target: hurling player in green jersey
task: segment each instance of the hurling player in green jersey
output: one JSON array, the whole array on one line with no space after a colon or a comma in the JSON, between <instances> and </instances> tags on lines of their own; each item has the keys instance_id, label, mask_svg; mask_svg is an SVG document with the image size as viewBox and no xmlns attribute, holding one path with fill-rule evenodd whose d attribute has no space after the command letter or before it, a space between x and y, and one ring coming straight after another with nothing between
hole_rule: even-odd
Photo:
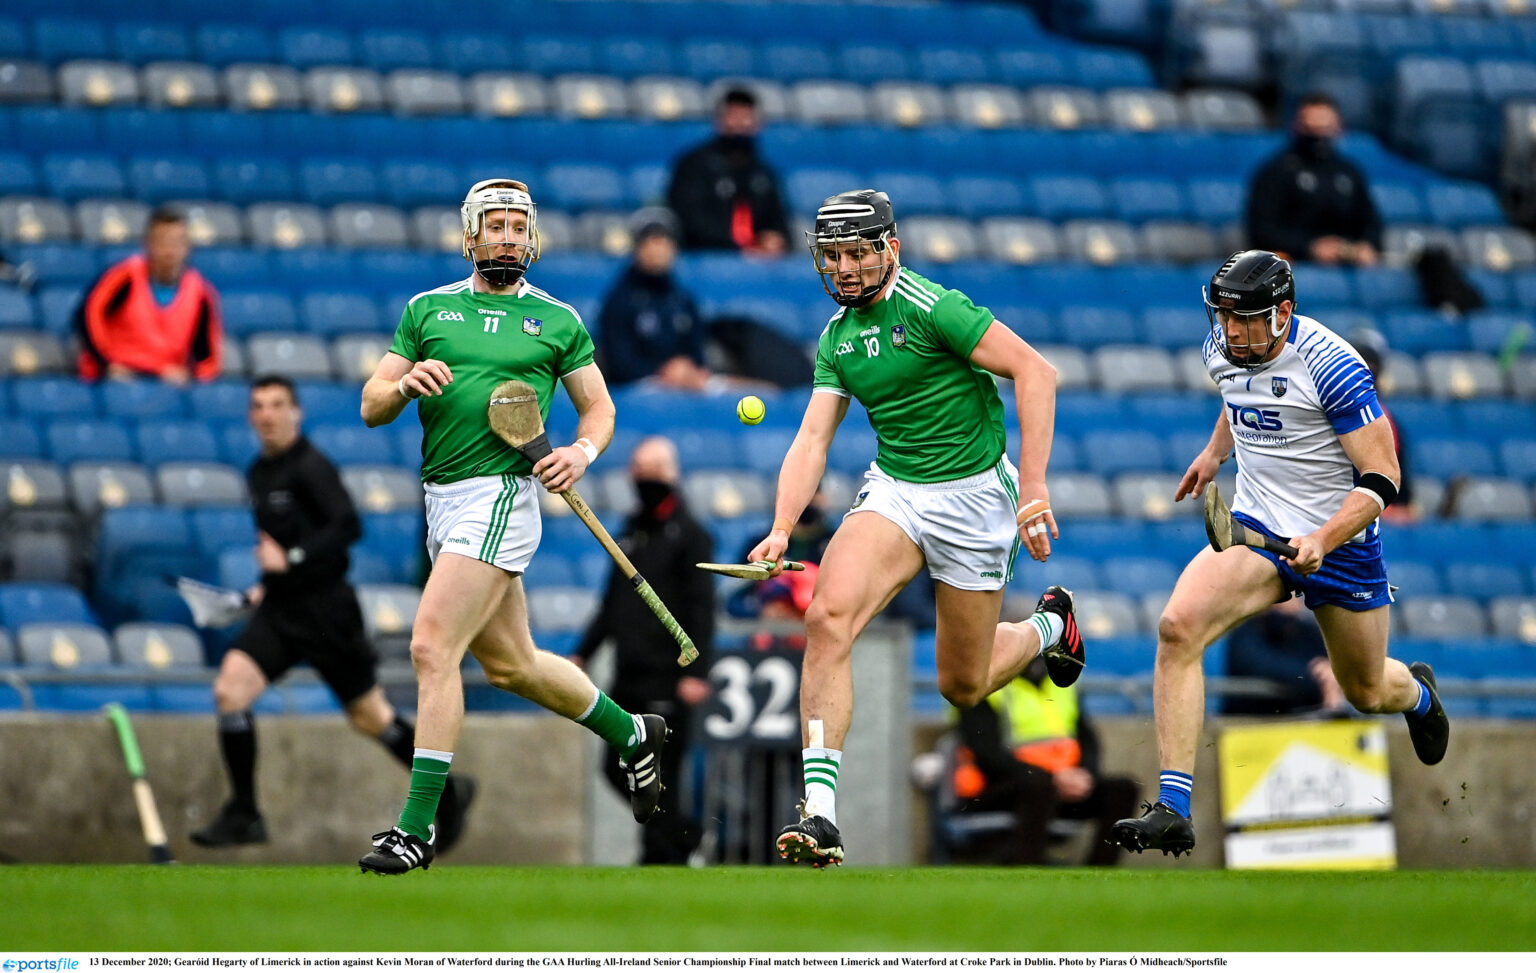
<instances>
[{"instance_id":1,"label":"hurling player in green jersey","mask_svg":"<svg viewBox=\"0 0 1536 973\"><path fill-rule=\"evenodd\" d=\"M431 864L434 854L432 822L463 723L463 693L460 665L466 650L479 659L490 683L585 725L619 751L628 773L633 814L642 823L655 812L661 789L658 754L667 731L661 716L629 714L598 690L582 670L566 659L536 648L531 637L521 577L542 535L534 480L553 493L574 485L613 435L615 409L593 354L593 344L577 312L532 284L524 275L539 257L536 208L525 184L496 178L472 186L461 207L465 256L474 266L469 278L419 295L408 302L390 349L362 391L362 418L371 427L391 422L415 399L423 429L423 466L428 552L434 563L412 628L411 653L418 680L417 723L411 789L395 827L374 835L373 848L358 861L364 870L394 875ZM516 378L534 386L545 417L558 379L579 414L576 441L531 464L493 433L486 418L491 392L499 382Z\"/></svg>"},{"instance_id":2,"label":"hurling player in green jersey","mask_svg":"<svg viewBox=\"0 0 1536 973\"><path fill-rule=\"evenodd\" d=\"M795 524L824 474L828 447L853 398L865 406L878 441L877 453L851 509L828 544L806 616L807 640L801 687L805 798L798 821L781 830L777 844L782 858L819 867L840 862L845 852L836 820L835 789L853 707L851 647L861 630L926 565L936 585L938 683L944 696L957 707L971 707L1007 683L1042 651L1053 681L1068 686L1082 670L1085 654L1068 590L1048 587L1032 617L1020 623L998 623L1004 590L1021 544L1035 560L1046 561L1057 533L1045 481L1054 425L1055 369L983 307L902 267L894 213L886 193L862 189L827 198L819 209L808 243L825 291L841 306L820 337L812 398L780 470L773 530L749 556L779 562ZM1003 409L994 376L1012 379L1022 433L1018 468L1007 457Z\"/></svg>"}]
</instances>

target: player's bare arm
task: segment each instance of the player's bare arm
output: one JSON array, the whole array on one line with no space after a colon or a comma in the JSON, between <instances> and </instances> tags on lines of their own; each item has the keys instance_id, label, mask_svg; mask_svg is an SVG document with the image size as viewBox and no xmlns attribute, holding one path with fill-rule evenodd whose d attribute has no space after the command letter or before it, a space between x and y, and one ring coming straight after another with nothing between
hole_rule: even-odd
<instances>
[{"instance_id":1,"label":"player's bare arm","mask_svg":"<svg viewBox=\"0 0 1536 973\"><path fill-rule=\"evenodd\" d=\"M848 411L850 400L844 396L829 392L817 392L812 395L802 419L802 423L784 458L778 482L773 529L751 552L748 559L779 562L788 544L789 532L813 497L825 471L827 453L836 431Z\"/></svg>"},{"instance_id":2,"label":"player's bare arm","mask_svg":"<svg viewBox=\"0 0 1536 973\"><path fill-rule=\"evenodd\" d=\"M1206 487L1215 477L1220 466L1231 454L1234 444L1230 426L1224 413L1218 415L1213 433L1206 447L1193 460L1180 482L1175 495L1175 503L1187 496L1197 498L1202 496Z\"/></svg>"},{"instance_id":3,"label":"player's bare arm","mask_svg":"<svg viewBox=\"0 0 1536 973\"><path fill-rule=\"evenodd\" d=\"M374 374L363 387L361 416L366 425L373 427L389 423L398 417L410 400L426 395L441 395L444 387L452 382L452 373L446 364L438 360L430 359L414 363L394 352L385 352Z\"/></svg>"},{"instance_id":4,"label":"player's bare arm","mask_svg":"<svg viewBox=\"0 0 1536 973\"><path fill-rule=\"evenodd\" d=\"M552 492L559 493L575 485L595 458L611 441L615 426L616 410L600 370L596 364L588 364L564 376L562 381L578 413L577 439L572 444L556 447L533 467L533 474Z\"/></svg>"},{"instance_id":5,"label":"player's bare arm","mask_svg":"<svg viewBox=\"0 0 1536 973\"><path fill-rule=\"evenodd\" d=\"M1394 494L1402 478L1389 422L1385 417L1379 417L1366 425L1340 436L1340 444L1356 469L1361 471L1362 488L1351 491L1338 511L1314 533L1290 540L1299 553L1290 563L1302 575L1313 573L1320 567L1324 557L1356 535L1378 517ZM1369 476L1373 473L1389 481L1388 498L1370 489Z\"/></svg>"},{"instance_id":6,"label":"player's bare arm","mask_svg":"<svg viewBox=\"0 0 1536 973\"><path fill-rule=\"evenodd\" d=\"M971 353L970 361L993 374L1013 379L1021 437L1019 465L1019 529L1022 542L1035 560L1044 562L1051 553L1050 539L1059 537L1059 530L1050 507L1045 478L1053 440L1056 387L1056 369L1033 348L999 321L994 320Z\"/></svg>"}]
</instances>

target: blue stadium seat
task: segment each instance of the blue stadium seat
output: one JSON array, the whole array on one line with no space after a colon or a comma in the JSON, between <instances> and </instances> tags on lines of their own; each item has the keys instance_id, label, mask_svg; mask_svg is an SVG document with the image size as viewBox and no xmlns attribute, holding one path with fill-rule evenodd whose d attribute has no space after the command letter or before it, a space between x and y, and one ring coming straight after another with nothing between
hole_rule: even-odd
<instances>
[{"instance_id":1,"label":"blue stadium seat","mask_svg":"<svg viewBox=\"0 0 1536 973\"><path fill-rule=\"evenodd\" d=\"M130 23L118 23L113 30L116 54L119 59L136 64L145 64L156 61L186 61L191 59L192 53L191 41L186 31L180 26L163 23Z\"/></svg>"},{"instance_id":2,"label":"blue stadium seat","mask_svg":"<svg viewBox=\"0 0 1536 973\"><path fill-rule=\"evenodd\" d=\"M0 285L0 330L36 330L40 323L34 303L28 296L8 285Z\"/></svg>"},{"instance_id":3,"label":"blue stadium seat","mask_svg":"<svg viewBox=\"0 0 1536 973\"><path fill-rule=\"evenodd\" d=\"M1502 107L1507 101L1514 99L1528 99L1536 96L1536 67L1529 60L1505 59L1485 59L1477 62L1473 69L1479 90L1483 97L1496 106Z\"/></svg>"},{"instance_id":4,"label":"blue stadium seat","mask_svg":"<svg viewBox=\"0 0 1536 973\"><path fill-rule=\"evenodd\" d=\"M1468 182L1442 182L1429 185L1425 192L1427 208L1434 222L1454 227L1482 224L1500 224L1504 222L1503 212L1494 193L1486 186Z\"/></svg>"},{"instance_id":5,"label":"blue stadium seat","mask_svg":"<svg viewBox=\"0 0 1536 973\"><path fill-rule=\"evenodd\" d=\"M1298 265L1295 272L1298 301L1303 301L1312 306L1353 304L1355 300L1350 273L1345 269L1308 263Z\"/></svg>"},{"instance_id":6,"label":"blue stadium seat","mask_svg":"<svg viewBox=\"0 0 1536 973\"><path fill-rule=\"evenodd\" d=\"M949 205L956 214L971 219L981 219L997 216L1018 216L1032 211L1032 201L1027 198L1019 180L990 175L977 174L958 176L950 180L947 194Z\"/></svg>"},{"instance_id":7,"label":"blue stadium seat","mask_svg":"<svg viewBox=\"0 0 1536 973\"><path fill-rule=\"evenodd\" d=\"M111 47L105 26L98 21L81 19L48 17L35 20L33 51L35 57L50 64L58 64L68 60L105 59L111 56Z\"/></svg>"},{"instance_id":8,"label":"blue stadium seat","mask_svg":"<svg viewBox=\"0 0 1536 973\"><path fill-rule=\"evenodd\" d=\"M33 195L38 191L39 183L37 171L29 157L20 153L7 151L0 153L0 196L9 195Z\"/></svg>"},{"instance_id":9,"label":"blue stadium seat","mask_svg":"<svg viewBox=\"0 0 1536 973\"><path fill-rule=\"evenodd\" d=\"M25 58L31 51L31 44L28 33L19 20L8 18L0 18L0 57L11 58Z\"/></svg>"},{"instance_id":10,"label":"blue stadium seat","mask_svg":"<svg viewBox=\"0 0 1536 973\"><path fill-rule=\"evenodd\" d=\"M380 431L368 429L359 423L346 424L327 423L311 425L306 432L313 443L338 466L380 463L396 465L398 458L395 452L395 439Z\"/></svg>"},{"instance_id":11,"label":"blue stadium seat","mask_svg":"<svg viewBox=\"0 0 1536 973\"><path fill-rule=\"evenodd\" d=\"M926 82L943 85L987 83L996 79L994 67L983 48L974 45L960 46L933 46L926 44L916 47L917 76Z\"/></svg>"},{"instance_id":12,"label":"blue stadium seat","mask_svg":"<svg viewBox=\"0 0 1536 973\"><path fill-rule=\"evenodd\" d=\"M433 44L426 33L409 30L365 29L358 34L356 47L361 64L381 72L403 69L426 69L434 66Z\"/></svg>"},{"instance_id":13,"label":"blue stadium seat","mask_svg":"<svg viewBox=\"0 0 1536 973\"><path fill-rule=\"evenodd\" d=\"M863 185L864 179L859 174L845 169L805 168L789 172L784 182L784 202L791 213L809 215L814 213L824 199L833 194L844 191L850 186Z\"/></svg>"},{"instance_id":14,"label":"blue stadium seat","mask_svg":"<svg viewBox=\"0 0 1536 973\"><path fill-rule=\"evenodd\" d=\"M1145 58L1136 53L1110 48L1093 48L1082 46L1074 50L1072 60L1073 77L1071 83L1098 90L1126 87L1131 88L1152 88L1157 85Z\"/></svg>"},{"instance_id":15,"label":"blue stadium seat","mask_svg":"<svg viewBox=\"0 0 1536 973\"><path fill-rule=\"evenodd\" d=\"M594 46L581 36L526 35L521 46L522 58L514 62L523 70L546 76L565 74L594 73L598 68Z\"/></svg>"},{"instance_id":16,"label":"blue stadium seat","mask_svg":"<svg viewBox=\"0 0 1536 973\"><path fill-rule=\"evenodd\" d=\"M1370 185L1371 197L1383 222L1387 224L1423 222L1425 215L1424 202L1418 187L1407 183L1379 181L1373 181Z\"/></svg>"},{"instance_id":17,"label":"blue stadium seat","mask_svg":"<svg viewBox=\"0 0 1536 973\"><path fill-rule=\"evenodd\" d=\"M1129 177L1109 180L1109 189L1115 216L1120 219L1136 223L1157 219L1182 220L1188 217L1188 207L1180 186L1171 179Z\"/></svg>"},{"instance_id":18,"label":"blue stadium seat","mask_svg":"<svg viewBox=\"0 0 1536 973\"><path fill-rule=\"evenodd\" d=\"M356 292L309 292L300 301L300 312L304 327L310 334L333 335L351 332L376 332L386 330L377 307L369 295Z\"/></svg>"},{"instance_id":19,"label":"blue stadium seat","mask_svg":"<svg viewBox=\"0 0 1536 973\"><path fill-rule=\"evenodd\" d=\"M910 53L905 48L891 44L871 41L840 46L837 55L836 76L862 84L870 84L895 79L905 79L921 77L915 71Z\"/></svg>"},{"instance_id":20,"label":"blue stadium seat","mask_svg":"<svg viewBox=\"0 0 1536 973\"><path fill-rule=\"evenodd\" d=\"M1397 595L1400 598L1437 595L1444 593L1440 572L1434 563L1425 561L1389 558L1386 560L1389 583L1400 589Z\"/></svg>"},{"instance_id":21,"label":"blue stadium seat","mask_svg":"<svg viewBox=\"0 0 1536 973\"><path fill-rule=\"evenodd\" d=\"M213 431L206 421L184 421L147 418L139 422L136 432L137 455L147 463L158 465L167 462L201 462L214 463L220 461L219 444Z\"/></svg>"},{"instance_id":22,"label":"blue stadium seat","mask_svg":"<svg viewBox=\"0 0 1536 973\"><path fill-rule=\"evenodd\" d=\"M1109 589L1133 596L1139 596L1169 591L1174 587L1181 570L1181 565L1163 558L1126 556L1106 559L1099 565L1103 578L1109 584Z\"/></svg>"},{"instance_id":23,"label":"blue stadium seat","mask_svg":"<svg viewBox=\"0 0 1536 973\"><path fill-rule=\"evenodd\" d=\"M352 252L315 248L275 251L270 258L273 277L300 289L332 285L337 281L351 280L356 276L357 258Z\"/></svg>"},{"instance_id":24,"label":"blue stadium seat","mask_svg":"<svg viewBox=\"0 0 1536 973\"><path fill-rule=\"evenodd\" d=\"M1087 218L1100 218L1109 215L1109 203L1102 184L1098 180L1085 176L1058 174L1032 177L1029 181L1034 198L1034 212L1049 219L1060 221Z\"/></svg>"},{"instance_id":25,"label":"blue stadium seat","mask_svg":"<svg viewBox=\"0 0 1536 973\"><path fill-rule=\"evenodd\" d=\"M281 62L300 69L324 65L343 65L355 63L355 56L351 37L342 30L312 27L291 27L277 33L276 44Z\"/></svg>"},{"instance_id":26,"label":"blue stadium seat","mask_svg":"<svg viewBox=\"0 0 1536 973\"><path fill-rule=\"evenodd\" d=\"M645 76L660 76L675 74L674 56L671 45L661 39L631 36L608 37L601 45L599 54L600 68L603 74L630 79Z\"/></svg>"},{"instance_id":27,"label":"blue stadium seat","mask_svg":"<svg viewBox=\"0 0 1536 973\"><path fill-rule=\"evenodd\" d=\"M218 160L213 166L213 181L219 197L237 203L290 200L297 198L297 183L289 164L271 156L257 159L241 158L226 158Z\"/></svg>"},{"instance_id":28,"label":"blue stadium seat","mask_svg":"<svg viewBox=\"0 0 1536 973\"><path fill-rule=\"evenodd\" d=\"M296 390L307 421L316 424L360 424L360 389L353 384L321 381L302 381L296 383Z\"/></svg>"},{"instance_id":29,"label":"blue stadium seat","mask_svg":"<svg viewBox=\"0 0 1536 973\"><path fill-rule=\"evenodd\" d=\"M225 549L243 548L249 558L256 541L255 525L250 509L245 507L203 507L191 510L189 516L192 539L198 551L205 559L209 577L215 577L218 569L218 558Z\"/></svg>"},{"instance_id":30,"label":"blue stadium seat","mask_svg":"<svg viewBox=\"0 0 1536 973\"><path fill-rule=\"evenodd\" d=\"M1461 475L1482 476L1496 476L1498 467L1491 449L1483 443L1464 439L1430 438L1419 438L1412 443L1414 470L1425 475L1447 478Z\"/></svg>"},{"instance_id":31,"label":"blue stadium seat","mask_svg":"<svg viewBox=\"0 0 1536 973\"><path fill-rule=\"evenodd\" d=\"M10 380L14 413L19 416L40 418L59 417L89 418L99 414L98 400L93 387L73 378L22 377Z\"/></svg>"},{"instance_id":32,"label":"blue stadium seat","mask_svg":"<svg viewBox=\"0 0 1536 973\"><path fill-rule=\"evenodd\" d=\"M217 426L216 433L219 440L219 455L220 461L242 470L246 469L259 453L259 442L246 420L225 420Z\"/></svg>"},{"instance_id":33,"label":"blue stadium seat","mask_svg":"<svg viewBox=\"0 0 1536 973\"><path fill-rule=\"evenodd\" d=\"M246 382L230 379L222 379L211 382L196 384L188 388L186 397L188 413L203 421L236 420L244 421L249 405L249 390Z\"/></svg>"},{"instance_id":34,"label":"blue stadium seat","mask_svg":"<svg viewBox=\"0 0 1536 973\"><path fill-rule=\"evenodd\" d=\"M1380 309L1393 306L1418 306L1423 302L1416 275L1407 268L1378 266L1355 268L1355 289L1359 304L1364 308Z\"/></svg>"},{"instance_id":35,"label":"blue stadium seat","mask_svg":"<svg viewBox=\"0 0 1536 973\"><path fill-rule=\"evenodd\" d=\"M1059 309L1057 321L1060 341L1088 349L1110 344L1127 344L1136 341L1137 329L1135 320L1130 310L1116 306L1097 306L1067 305ZM1088 294L1084 297L1100 296Z\"/></svg>"},{"instance_id":36,"label":"blue stadium seat","mask_svg":"<svg viewBox=\"0 0 1536 973\"><path fill-rule=\"evenodd\" d=\"M79 461L132 461L138 457L124 421L115 419L68 419L58 418L46 425L45 436L49 457L63 466Z\"/></svg>"},{"instance_id":37,"label":"blue stadium seat","mask_svg":"<svg viewBox=\"0 0 1536 973\"><path fill-rule=\"evenodd\" d=\"M0 583L0 625L15 632L23 625L48 622L98 625L98 620L80 592L73 587L54 583Z\"/></svg>"},{"instance_id":38,"label":"blue stadium seat","mask_svg":"<svg viewBox=\"0 0 1536 973\"><path fill-rule=\"evenodd\" d=\"M1536 438L1506 438L1499 446L1500 463L1505 475L1531 483L1536 483Z\"/></svg>"},{"instance_id":39,"label":"blue stadium seat","mask_svg":"<svg viewBox=\"0 0 1536 973\"><path fill-rule=\"evenodd\" d=\"M631 197L627 178L617 167L598 164L570 163L553 165L546 170L541 185L541 199L548 198L551 207L579 212L591 209L623 209L632 207L638 202Z\"/></svg>"},{"instance_id":40,"label":"blue stadium seat","mask_svg":"<svg viewBox=\"0 0 1536 973\"><path fill-rule=\"evenodd\" d=\"M113 157L98 153L84 154L52 154L44 157L42 171L50 195L71 201L89 197L121 197L127 193L127 184L122 168Z\"/></svg>"},{"instance_id":41,"label":"blue stadium seat","mask_svg":"<svg viewBox=\"0 0 1536 973\"><path fill-rule=\"evenodd\" d=\"M1202 178L1189 180L1186 187L1192 218L1216 228L1241 220L1246 202L1247 190L1243 181L1227 178Z\"/></svg>"},{"instance_id":42,"label":"blue stadium seat","mask_svg":"<svg viewBox=\"0 0 1536 973\"><path fill-rule=\"evenodd\" d=\"M292 300L285 294L274 291L231 291L220 294L224 327L229 334L242 337L263 331L291 332L298 329L298 317Z\"/></svg>"},{"instance_id":43,"label":"blue stadium seat","mask_svg":"<svg viewBox=\"0 0 1536 973\"><path fill-rule=\"evenodd\" d=\"M429 205L442 205L464 191L465 181L454 167L433 160L387 161L381 171L384 190L390 201L405 208Z\"/></svg>"},{"instance_id":44,"label":"blue stadium seat","mask_svg":"<svg viewBox=\"0 0 1536 973\"><path fill-rule=\"evenodd\" d=\"M194 38L198 59L214 67L221 67L237 63L275 63L278 58L271 36L262 28L252 25L216 24L204 24L196 27Z\"/></svg>"},{"instance_id":45,"label":"blue stadium seat","mask_svg":"<svg viewBox=\"0 0 1536 973\"><path fill-rule=\"evenodd\" d=\"M1466 326L1472 350L1498 355L1512 342L1529 342L1533 336L1533 327L1531 315L1493 310L1477 310L1466 315Z\"/></svg>"},{"instance_id":46,"label":"blue stadium seat","mask_svg":"<svg viewBox=\"0 0 1536 973\"><path fill-rule=\"evenodd\" d=\"M1455 560L1445 564L1444 576L1449 593L1484 601L1497 597L1529 595L1525 572L1507 563Z\"/></svg>"},{"instance_id":47,"label":"blue stadium seat","mask_svg":"<svg viewBox=\"0 0 1536 973\"><path fill-rule=\"evenodd\" d=\"M414 583L419 570L426 557L422 519L417 512L396 512L392 513L363 513L363 536L357 548L380 557L389 564L393 580L403 583Z\"/></svg>"},{"instance_id":48,"label":"blue stadium seat","mask_svg":"<svg viewBox=\"0 0 1536 973\"><path fill-rule=\"evenodd\" d=\"M34 422L25 419L0 416L0 457L7 459L34 459L43 457L42 441Z\"/></svg>"},{"instance_id":49,"label":"blue stadium seat","mask_svg":"<svg viewBox=\"0 0 1536 973\"><path fill-rule=\"evenodd\" d=\"M1094 393L1067 392L1058 394L1056 414L1058 429L1079 435L1092 431L1124 429L1128 418L1123 400Z\"/></svg>"},{"instance_id":50,"label":"blue stadium seat","mask_svg":"<svg viewBox=\"0 0 1536 973\"><path fill-rule=\"evenodd\" d=\"M129 382L116 381L104 383L99 387L99 392L102 415L109 417L130 418L157 418L168 419L179 418L185 414L185 403L182 389L166 383L155 381L138 380Z\"/></svg>"},{"instance_id":51,"label":"blue stadium seat","mask_svg":"<svg viewBox=\"0 0 1536 973\"><path fill-rule=\"evenodd\" d=\"M712 81L719 78L749 76L757 74L756 51L752 46L744 43L709 39L684 40L679 48L678 65L683 75L702 81Z\"/></svg>"},{"instance_id":52,"label":"blue stadium seat","mask_svg":"<svg viewBox=\"0 0 1536 973\"><path fill-rule=\"evenodd\" d=\"M31 151L78 152L100 151L102 135L97 113L80 109L39 105L14 108L11 113L15 126L16 145L26 145Z\"/></svg>"},{"instance_id":53,"label":"blue stadium seat","mask_svg":"<svg viewBox=\"0 0 1536 973\"><path fill-rule=\"evenodd\" d=\"M787 84L799 81L834 77L837 69L833 54L825 44L813 41L765 39L758 47L755 59L762 77L778 82Z\"/></svg>"},{"instance_id":54,"label":"blue stadium seat","mask_svg":"<svg viewBox=\"0 0 1536 973\"><path fill-rule=\"evenodd\" d=\"M1155 659L1155 646L1148 637L1125 636L1093 640L1094 662L1095 671L1106 676L1135 676L1151 672ZM1102 707L1095 706L1094 712L1103 712Z\"/></svg>"},{"instance_id":55,"label":"blue stadium seat","mask_svg":"<svg viewBox=\"0 0 1536 973\"><path fill-rule=\"evenodd\" d=\"M480 72L506 70L509 59L508 42L500 35L479 31L450 31L442 34L437 38L439 63L444 67L469 76Z\"/></svg>"},{"instance_id":56,"label":"blue stadium seat","mask_svg":"<svg viewBox=\"0 0 1536 973\"><path fill-rule=\"evenodd\" d=\"M1081 438L1084 463L1089 470L1106 477L1125 472L1157 471L1165 468L1164 445L1162 439L1154 433L1142 430L1104 430L1084 433Z\"/></svg>"},{"instance_id":57,"label":"blue stadium seat","mask_svg":"<svg viewBox=\"0 0 1536 973\"><path fill-rule=\"evenodd\" d=\"M1398 310L1384 313L1380 319L1384 335L1393 350L1415 355L1430 351L1446 351L1465 350L1468 346L1466 329L1458 322L1449 319L1437 312Z\"/></svg>"},{"instance_id":58,"label":"blue stadium seat","mask_svg":"<svg viewBox=\"0 0 1536 973\"><path fill-rule=\"evenodd\" d=\"M129 181L135 195L147 203L158 203L173 200L202 199L210 195L209 177L201 162L192 157L138 157L130 162L128 170Z\"/></svg>"},{"instance_id":59,"label":"blue stadium seat","mask_svg":"<svg viewBox=\"0 0 1536 973\"><path fill-rule=\"evenodd\" d=\"M1106 590L1098 564L1095 560L1085 557L1056 554L1051 557L1048 570L1051 584L1058 584L1073 590ZM1016 565L1015 587L1024 587L1023 580L1019 576ZM1039 592L1031 586L1031 598Z\"/></svg>"},{"instance_id":60,"label":"blue stadium seat","mask_svg":"<svg viewBox=\"0 0 1536 973\"><path fill-rule=\"evenodd\" d=\"M309 159L300 162L298 172L302 198L321 206L328 206L344 202L371 202L377 200L379 192L373 168L361 159Z\"/></svg>"}]
</instances>

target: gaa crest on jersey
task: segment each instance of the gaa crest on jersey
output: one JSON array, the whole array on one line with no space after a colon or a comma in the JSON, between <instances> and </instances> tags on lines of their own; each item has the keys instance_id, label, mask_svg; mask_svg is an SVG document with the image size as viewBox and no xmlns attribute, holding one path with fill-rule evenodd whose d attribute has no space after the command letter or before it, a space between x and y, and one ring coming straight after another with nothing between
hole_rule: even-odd
<instances>
[{"instance_id":1,"label":"gaa crest on jersey","mask_svg":"<svg viewBox=\"0 0 1536 973\"><path fill-rule=\"evenodd\" d=\"M904 346L906 339L904 324L896 324L891 326L891 341L893 346L898 347Z\"/></svg>"},{"instance_id":2,"label":"gaa crest on jersey","mask_svg":"<svg viewBox=\"0 0 1536 973\"><path fill-rule=\"evenodd\" d=\"M542 320L537 318L529 317L524 316L522 323L522 331L526 334L534 336L540 336L542 328Z\"/></svg>"},{"instance_id":3,"label":"gaa crest on jersey","mask_svg":"<svg viewBox=\"0 0 1536 973\"><path fill-rule=\"evenodd\" d=\"M1288 378L1283 376L1272 377L1271 389L1274 396L1278 398L1284 397L1288 389Z\"/></svg>"}]
</instances>

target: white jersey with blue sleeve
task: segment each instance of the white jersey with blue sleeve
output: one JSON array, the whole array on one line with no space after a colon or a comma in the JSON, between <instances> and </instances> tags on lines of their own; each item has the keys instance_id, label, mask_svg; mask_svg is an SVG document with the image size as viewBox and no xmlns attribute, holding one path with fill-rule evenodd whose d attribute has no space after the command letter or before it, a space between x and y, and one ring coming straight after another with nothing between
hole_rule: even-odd
<instances>
[{"instance_id":1,"label":"white jersey with blue sleeve","mask_svg":"<svg viewBox=\"0 0 1536 973\"><path fill-rule=\"evenodd\" d=\"M1275 358L1253 370L1234 366L1224 358L1208 336L1202 354L1221 395L1235 445L1238 466L1233 511L1248 514L1283 539L1312 533L1338 512L1359 476L1338 438L1382 416L1370 370L1347 341L1311 318L1293 314L1287 343ZM1349 542L1373 541L1377 536L1378 524L1374 521Z\"/></svg>"}]
</instances>

